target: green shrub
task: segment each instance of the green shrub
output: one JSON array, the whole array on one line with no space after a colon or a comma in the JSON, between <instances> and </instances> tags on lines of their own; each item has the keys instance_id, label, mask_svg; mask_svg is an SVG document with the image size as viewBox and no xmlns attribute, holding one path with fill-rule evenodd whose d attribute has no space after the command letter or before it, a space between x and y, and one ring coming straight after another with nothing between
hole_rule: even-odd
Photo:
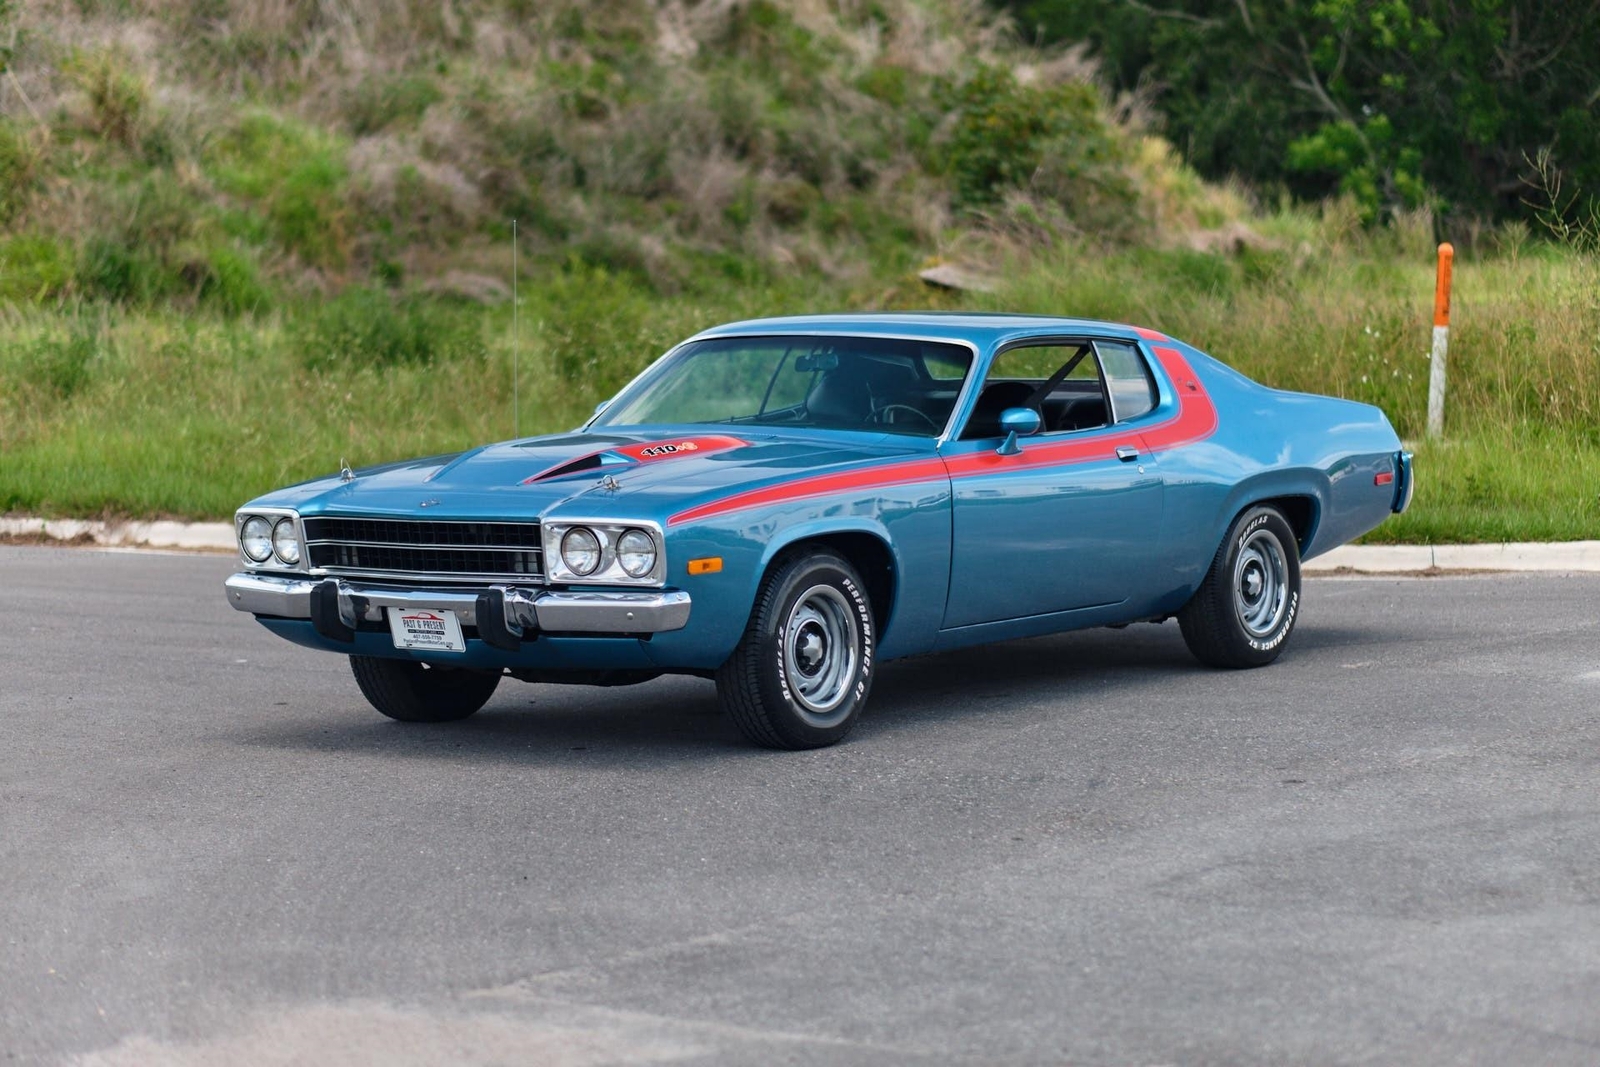
<instances>
[{"instance_id":1,"label":"green shrub","mask_svg":"<svg viewBox=\"0 0 1600 1067\"><path fill-rule=\"evenodd\" d=\"M121 303L150 302L192 293L198 280L194 251L207 219L195 196L167 172L155 171L135 186L111 189L98 213L106 221L80 247L74 274L77 291L83 296Z\"/></svg>"},{"instance_id":2,"label":"green shrub","mask_svg":"<svg viewBox=\"0 0 1600 1067\"><path fill-rule=\"evenodd\" d=\"M1134 195L1122 168L1130 153L1119 132L1102 116L1099 96L1092 86L1077 82L1048 85L1021 85L1008 69L980 63L962 80L943 85L938 95L940 105L954 112L954 122L943 148L945 168L952 178L957 205L976 208L997 201L1008 188L1032 189L1063 203L1069 210L1097 193L1128 201Z\"/></svg>"},{"instance_id":3,"label":"green shrub","mask_svg":"<svg viewBox=\"0 0 1600 1067\"><path fill-rule=\"evenodd\" d=\"M349 250L347 191L348 181L343 144L329 135L264 112L254 112L247 115L208 149L204 159L209 175L225 193L255 201L265 210L272 239L310 264L337 270L347 265Z\"/></svg>"},{"instance_id":4,"label":"green shrub","mask_svg":"<svg viewBox=\"0 0 1600 1067\"><path fill-rule=\"evenodd\" d=\"M61 294L71 283L73 276L73 258L71 250L61 240L38 234L22 234L0 240L0 301L37 301Z\"/></svg>"},{"instance_id":5,"label":"green shrub","mask_svg":"<svg viewBox=\"0 0 1600 1067\"><path fill-rule=\"evenodd\" d=\"M92 129L101 136L129 147L137 145L149 99L149 85L132 66L126 55L117 48L109 48L83 57L76 57L69 69L87 97L89 108L88 120Z\"/></svg>"},{"instance_id":6,"label":"green shrub","mask_svg":"<svg viewBox=\"0 0 1600 1067\"><path fill-rule=\"evenodd\" d=\"M431 105L443 99L443 92L434 79L424 74L404 74L395 76L365 78L355 88L344 111L352 133L359 137L379 132L399 123L415 123Z\"/></svg>"},{"instance_id":7,"label":"green shrub","mask_svg":"<svg viewBox=\"0 0 1600 1067\"><path fill-rule=\"evenodd\" d=\"M198 293L202 302L229 314L255 313L268 309L272 302L271 295L261 279L257 263L249 254L231 247L221 246L209 249L204 259L205 272Z\"/></svg>"},{"instance_id":8,"label":"green shrub","mask_svg":"<svg viewBox=\"0 0 1600 1067\"><path fill-rule=\"evenodd\" d=\"M485 354L481 315L427 300L400 301L380 289L356 288L303 313L296 337L302 364L312 370L348 370L442 363L467 359L481 359Z\"/></svg>"},{"instance_id":9,"label":"green shrub","mask_svg":"<svg viewBox=\"0 0 1600 1067\"><path fill-rule=\"evenodd\" d=\"M35 141L9 119L0 116L0 224L8 223L26 207L38 185L41 166L41 152Z\"/></svg>"},{"instance_id":10,"label":"green shrub","mask_svg":"<svg viewBox=\"0 0 1600 1067\"><path fill-rule=\"evenodd\" d=\"M91 381L93 364L100 353L100 339L96 330L78 318L71 322L69 332L64 335L50 334L36 339L26 346L20 356L24 377L34 385L47 391L57 399L66 400L81 392Z\"/></svg>"},{"instance_id":11,"label":"green shrub","mask_svg":"<svg viewBox=\"0 0 1600 1067\"><path fill-rule=\"evenodd\" d=\"M114 236L96 235L85 242L80 251L75 271L76 290L85 297L123 303L152 299L168 287L162 285L160 264L142 250Z\"/></svg>"},{"instance_id":12,"label":"green shrub","mask_svg":"<svg viewBox=\"0 0 1600 1067\"><path fill-rule=\"evenodd\" d=\"M287 173L266 206L280 242L312 264L336 269L344 266L348 258L345 197L346 171L342 160L330 152L308 157Z\"/></svg>"}]
</instances>

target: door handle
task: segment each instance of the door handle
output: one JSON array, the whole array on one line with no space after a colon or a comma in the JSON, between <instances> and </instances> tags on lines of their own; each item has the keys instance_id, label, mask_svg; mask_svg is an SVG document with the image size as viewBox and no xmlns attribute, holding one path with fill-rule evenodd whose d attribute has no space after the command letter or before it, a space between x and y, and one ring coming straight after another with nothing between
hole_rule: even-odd
<instances>
[{"instance_id":1,"label":"door handle","mask_svg":"<svg viewBox=\"0 0 1600 1067\"><path fill-rule=\"evenodd\" d=\"M1138 458L1138 450L1131 446L1124 445L1116 447L1115 452L1118 459L1124 462L1131 462Z\"/></svg>"}]
</instances>

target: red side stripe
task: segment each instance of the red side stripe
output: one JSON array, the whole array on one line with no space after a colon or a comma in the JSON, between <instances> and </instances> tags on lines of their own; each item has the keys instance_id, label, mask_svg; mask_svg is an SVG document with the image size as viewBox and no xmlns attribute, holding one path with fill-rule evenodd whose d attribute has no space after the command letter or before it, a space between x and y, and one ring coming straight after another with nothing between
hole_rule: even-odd
<instances>
[{"instance_id":1,"label":"red side stripe","mask_svg":"<svg viewBox=\"0 0 1600 1067\"><path fill-rule=\"evenodd\" d=\"M1175 348L1155 345L1152 349L1178 394L1178 413L1160 423L1135 430L1123 430L1053 443L1027 445L1020 455L1000 456L990 448L945 459L933 457L820 475L738 493L678 513L669 519L669 526L754 507L836 494L846 491L915 484L989 473L1003 468L1008 471L1060 466L1114 457L1118 445L1138 444L1155 453L1203 440L1216 431L1217 410L1189 364Z\"/></svg>"},{"instance_id":2,"label":"red side stripe","mask_svg":"<svg viewBox=\"0 0 1600 1067\"><path fill-rule=\"evenodd\" d=\"M739 493L686 510L671 517L668 526L716 515L771 504L853 490L945 480L948 476L943 461L937 457L857 469L827 475L815 476Z\"/></svg>"},{"instance_id":3,"label":"red side stripe","mask_svg":"<svg viewBox=\"0 0 1600 1067\"><path fill-rule=\"evenodd\" d=\"M1159 331L1146 327L1134 326L1134 331L1146 340L1157 342L1164 342L1170 340L1167 336Z\"/></svg>"}]
</instances>

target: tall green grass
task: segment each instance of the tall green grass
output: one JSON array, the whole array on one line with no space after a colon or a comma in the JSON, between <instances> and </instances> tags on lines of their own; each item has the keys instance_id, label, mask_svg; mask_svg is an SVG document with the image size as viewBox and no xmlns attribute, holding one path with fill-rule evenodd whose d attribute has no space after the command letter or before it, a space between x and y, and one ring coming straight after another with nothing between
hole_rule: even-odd
<instances>
[{"instance_id":1,"label":"tall green grass","mask_svg":"<svg viewBox=\"0 0 1600 1067\"><path fill-rule=\"evenodd\" d=\"M1188 341L1273 387L1341 396L1380 406L1416 455L1418 490L1412 509L1369 535L1370 540L1429 542L1600 538L1600 266L1592 259L1548 245L1518 255L1470 259L1456 273L1444 434L1438 441L1425 437L1434 267L1414 239L1409 248L1393 234L1375 233L1335 247L1305 244L1232 257L1142 250L1099 255L1076 249L1041 262L988 303L993 306L1096 316L1151 325Z\"/></svg>"},{"instance_id":2,"label":"tall green grass","mask_svg":"<svg viewBox=\"0 0 1600 1067\"><path fill-rule=\"evenodd\" d=\"M817 276L711 281L668 299L627 277L580 266L525 277L519 412L512 412L510 307L392 297L380 291L354 291L333 301L258 317L82 306L58 309L12 308L0 314L0 511L217 517L269 487L335 470L342 458L356 465L462 448L511 435L567 429L668 346L697 329L733 318L828 309L967 305L1099 317L1150 325L1192 342L1269 385L1349 397L1381 406L1417 452L1418 490L1413 510L1381 526L1372 539L1410 541L1600 538L1600 324L1592 263L1560 251L1462 263L1458 268L1446 437L1424 440L1432 269L1373 237L1354 247L1235 255L1073 247L1019 261L1005 290L973 301L938 294L916 282L908 263L886 281L848 285Z\"/></svg>"}]
</instances>

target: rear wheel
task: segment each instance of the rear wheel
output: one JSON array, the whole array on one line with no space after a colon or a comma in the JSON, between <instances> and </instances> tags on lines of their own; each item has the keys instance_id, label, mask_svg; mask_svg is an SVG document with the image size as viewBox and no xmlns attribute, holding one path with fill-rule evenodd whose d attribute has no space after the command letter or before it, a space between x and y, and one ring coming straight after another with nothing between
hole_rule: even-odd
<instances>
[{"instance_id":1,"label":"rear wheel","mask_svg":"<svg viewBox=\"0 0 1600 1067\"><path fill-rule=\"evenodd\" d=\"M482 708L495 691L501 676L500 671L482 671L436 666L415 661L362 656L350 656L352 671L364 696L373 707L386 716L402 722L433 723L456 721L467 718Z\"/></svg>"},{"instance_id":2,"label":"rear wheel","mask_svg":"<svg viewBox=\"0 0 1600 1067\"><path fill-rule=\"evenodd\" d=\"M873 670L874 628L870 606L859 575L847 560L833 552L814 548L778 560L764 580L741 643L716 675L719 703L750 742L774 749L809 749L834 744L851 730L867 697Z\"/></svg>"},{"instance_id":3,"label":"rear wheel","mask_svg":"<svg viewBox=\"0 0 1600 1067\"><path fill-rule=\"evenodd\" d=\"M1301 587L1301 576L1297 541L1283 514L1268 505L1247 509L1235 520L1194 597L1178 614L1181 630L1191 652L1203 662L1213 666L1239 668L1264 666L1277 658L1288 640L1297 618Z\"/></svg>"}]
</instances>

